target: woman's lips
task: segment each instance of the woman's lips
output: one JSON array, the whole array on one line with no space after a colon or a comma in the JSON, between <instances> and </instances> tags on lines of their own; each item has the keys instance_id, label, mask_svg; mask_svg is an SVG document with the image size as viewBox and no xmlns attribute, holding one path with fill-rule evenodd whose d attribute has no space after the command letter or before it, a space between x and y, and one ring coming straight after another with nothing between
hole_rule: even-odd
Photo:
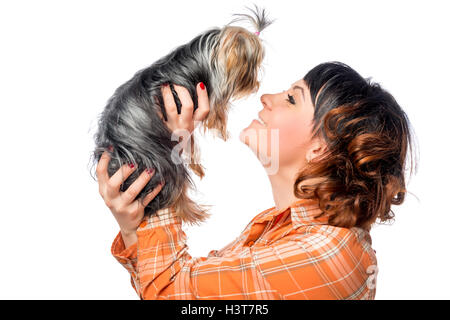
<instances>
[{"instance_id":1,"label":"woman's lips","mask_svg":"<svg viewBox=\"0 0 450 320\"><path fill-rule=\"evenodd\" d=\"M259 119L254 119L252 122L252 124L255 123L259 125L259 126L266 127L266 125Z\"/></svg>"},{"instance_id":2,"label":"woman's lips","mask_svg":"<svg viewBox=\"0 0 450 320\"><path fill-rule=\"evenodd\" d=\"M251 124L257 124L261 126L263 126L263 124L259 121L257 119L253 119Z\"/></svg>"},{"instance_id":3,"label":"woman's lips","mask_svg":"<svg viewBox=\"0 0 450 320\"><path fill-rule=\"evenodd\" d=\"M267 123L263 120L259 113L258 114L258 118L257 118L253 120L259 123L259 124L265 127L267 127Z\"/></svg>"},{"instance_id":4,"label":"woman's lips","mask_svg":"<svg viewBox=\"0 0 450 320\"><path fill-rule=\"evenodd\" d=\"M258 118L260 118L256 120L258 120L265 126L267 126L267 123L261 115L261 111L262 112L261 110L258 114Z\"/></svg>"}]
</instances>

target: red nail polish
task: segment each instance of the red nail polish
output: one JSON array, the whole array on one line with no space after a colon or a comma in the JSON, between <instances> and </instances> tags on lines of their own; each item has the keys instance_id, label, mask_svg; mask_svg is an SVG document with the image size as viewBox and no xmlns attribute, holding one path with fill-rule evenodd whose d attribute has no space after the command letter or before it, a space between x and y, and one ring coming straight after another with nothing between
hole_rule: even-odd
<instances>
[{"instance_id":1,"label":"red nail polish","mask_svg":"<svg viewBox=\"0 0 450 320\"><path fill-rule=\"evenodd\" d=\"M128 164L130 168L134 168L134 164L132 163L130 163Z\"/></svg>"},{"instance_id":2,"label":"red nail polish","mask_svg":"<svg viewBox=\"0 0 450 320\"><path fill-rule=\"evenodd\" d=\"M200 86L203 91L205 88L205 84L204 86L203 82L200 82Z\"/></svg>"},{"instance_id":3,"label":"red nail polish","mask_svg":"<svg viewBox=\"0 0 450 320\"><path fill-rule=\"evenodd\" d=\"M113 151L113 147L110 145L109 147L108 145L108 149L111 153Z\"/></svg>"},{"instance_id":4,"label":"red nail polish","mask_svg":"<svg viewBox=\"0 0 450 320\"><path fill-rule=\"evenodd\" d=\"M146 171L150 176L154 171L154 169L152 168L147 168Z\"/></svg>"}]
</instances>

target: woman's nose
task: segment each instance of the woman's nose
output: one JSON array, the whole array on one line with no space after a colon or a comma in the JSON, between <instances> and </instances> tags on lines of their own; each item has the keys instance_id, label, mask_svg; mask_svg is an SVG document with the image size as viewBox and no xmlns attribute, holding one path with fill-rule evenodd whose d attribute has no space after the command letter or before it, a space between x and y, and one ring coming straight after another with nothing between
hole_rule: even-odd
<instances>
[{"instance_id":1,"label":"woman's nose","mask_svg":"<svg viewBox=\"0 0 450 320\"><path fill-rule=\"evenodd\" d=\"M263 94L260 99L262 104L264 108L266 108L270 110L272 110L271 102L270 99L270 95L268 94Z\"/></svg>"}]
</instances>

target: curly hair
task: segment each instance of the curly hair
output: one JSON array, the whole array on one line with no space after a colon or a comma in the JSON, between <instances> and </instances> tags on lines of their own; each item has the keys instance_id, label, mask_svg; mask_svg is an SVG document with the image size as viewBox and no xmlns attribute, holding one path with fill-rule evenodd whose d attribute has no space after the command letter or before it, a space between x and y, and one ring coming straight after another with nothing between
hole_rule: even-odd
<instances>
[{"instance_id":1,"label":"curly hair","mask_svg":"<svg viewBox=\"0 0 450 320\"><path fill-rule=\"evenodd\" d=\"M325 152L298 172L294 186L294 193L296 197L304 199L318 199L322 212L319 216L326 214L330 225L347 228L358 227L368 230L377 219L381 222L391 221L395 216L391 208L392 204L399 205L404 202L406 191L405 180L407 151L409 147L411 158L411 173L414 165L412 142L413 129L406 114L391 94L369 78L365 79L346 64L339 62L328 62L316 66L305 75L304 79L310 90L314 109L312 138L322 138L327 147ZM319 183L298 186L305 180L318 177L323 178Z\"/></svg>"}]
</instances>

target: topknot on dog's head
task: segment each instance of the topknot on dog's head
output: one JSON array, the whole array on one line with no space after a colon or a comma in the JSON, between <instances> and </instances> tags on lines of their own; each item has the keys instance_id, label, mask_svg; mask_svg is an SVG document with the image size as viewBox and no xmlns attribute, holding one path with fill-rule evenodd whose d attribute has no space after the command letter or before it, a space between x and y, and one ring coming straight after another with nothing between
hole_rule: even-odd
<instances>
[{"instance_id":1,"label":"topknot on dog's head","mask_svg":"<svg viewBox=\"0 0 450 320\"><path fill-rule=\"evenodd\" d=\"M255 5L255 10L252 9L247 7L246 8L252 12L253 16L248 14L233 14L233 16L237 16L237 18L233 19L231 22L226 25L227 26L238 21L246 21L250 22L255 29L256 29L255 34L258 35L267 27L275 21L273 20L269 20L265 10L260 8Z\"/></svg>"},{"instance_id":2,"label":"topknot on dog's head","mask_svg":"<svg viewBox=\"0 0 450 320\"><path fill-rule=\"evenodd\" d=\"M210 110L210 114L206 120L206 127L217 129L224 140L228 137L226 126L229 103L231 99L238 99L258 91L259 87L258 75L265 54L259 34L263 30L273 22L273 20L269 20L264 9L260 9L255 4L255 10L248 8L253 14L233 14L238 17L234 19L221 30L218 36L218 43L214 50L212 57L213 71L212 78L212 82L217 92L212 98L211 105L215 106ZM256 31L250 31L242 27L230 25L238 21L246 21L252 24Z\"/></svg>"}]
</instances>

